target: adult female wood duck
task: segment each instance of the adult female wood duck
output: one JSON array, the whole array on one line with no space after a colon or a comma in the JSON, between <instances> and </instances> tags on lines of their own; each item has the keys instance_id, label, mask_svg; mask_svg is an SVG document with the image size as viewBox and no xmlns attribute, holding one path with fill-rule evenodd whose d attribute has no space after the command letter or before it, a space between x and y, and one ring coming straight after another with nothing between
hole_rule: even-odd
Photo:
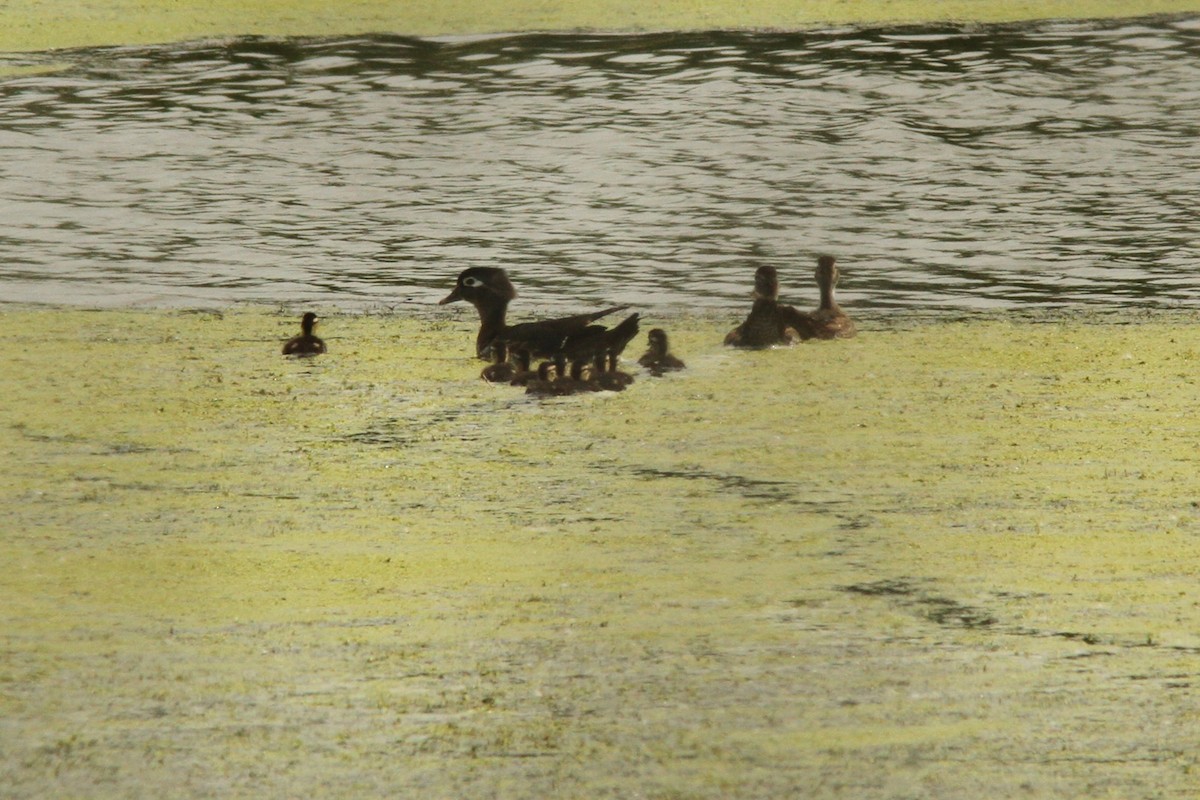
<instances>
[{"instance_id":1,"label":"adult female wood duck","mask_svg":"<svg viewBox=\"0 0 1200 800\"><path fill-rule=\"evenodd\" d=\"M856 326L835 301L834 296L834 288L840 275L834 257L829 255L823 255L818 258L818 265L815 273L820 292L820 304L817 310L808 315L812 322L815 337L820 339L849 338L856 334Z\"/></svg>"},{"instance_id":2,"label":"adult female wood duck","mask_svg":"<svg viewBox=\"0 0 1200 800\"><path fill-rule=\"evenodd\" d=\"M662 328L651 329L648 335L648 350L639 358L638 363L649 370L652 376L661 376L666 372L679 370L685 367L684 362L669 352L669 346L667 334Z\"/></svg>"},{"instance_id":3,"label":"adult female wood duck","mask_svg":"<svg viewBox=\"0 0 1200 800\"><path fill-rule=\"evenodd\" d=\"M779 283L775 267L763 266L756 271L753 306L745 321L729 333L724 340L725 345L744 348L763 348L779 344L789 344L816 336L814 323L807 315L790 306L778 303Z\"/></svg>"},{"instance_id":4,"label":"adult female wood duck","mask_svg":"<svg viewBox=\"0 0 1200 800\"><path fill-rule=\"evenodd\" d=\"M283 347L282 354L298 356L310 356L328 352L325 343L312 332L318 321L317 315L312 312L306 312L303 316L301 322L302 334L287 341Z\"/></svg>"},{"instance_id":5,"label":"adult female wood duck","mask_svg":"<svg viewBox=\"0 0 1200 800\"><path fill-rule=\"evenodd\" d=\"M493 342L500 339L506 342L510 350L527 349L533 357L551 357L556 352L578 345L586 339L603 334L608 330L602 326L592 324L597 320L627 306L615 306L596 312L555 319L508 325L505 319L508 305L518 294L502 268L474 267L461 272L452 291L438 303L446 304L460 300L467 300L478 310L481 325L476 342L476 353L481 358L487 358Z\"/></svg>"}]
</instances>

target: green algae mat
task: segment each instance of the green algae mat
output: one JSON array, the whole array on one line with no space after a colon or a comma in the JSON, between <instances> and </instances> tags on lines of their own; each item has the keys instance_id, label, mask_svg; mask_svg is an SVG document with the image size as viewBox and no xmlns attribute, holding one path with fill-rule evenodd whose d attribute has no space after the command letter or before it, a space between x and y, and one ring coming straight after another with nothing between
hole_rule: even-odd
<instances>
[{"instance_id":1,"label":"green algae mat","mask_svg":"<svg viewBox=\"0 0 1200 800\"><path fill-rule=\"evenodd\" d=\"M865 320L858 339L758 352L730 352L717 344L734 319L662 319L688 370L658 380L641 373L627 392L541 400L478 380L470 308L421 317L329 314L321 330L332 352L312 360L283 359L278 348L297 328L298 312L240 307L217 313L7 309L0 434L6 478L0 492L0 771L9 797L854 797L1194 797L1200 790L1200 601L1200 494L1194 406L1200 327L1180 315L979 321Z\"/></svg>"},{"instance_id":2,"label":"green algae mat","mask_svg":"<svg viewBox=\"0 0 1200 800\"><path fill-rule=\"evenodd\" d=\"M401 3L382 0L346 0L334 4L320 0L212 0L208 2L167 2L163 0L86 0L69 3L34 0L11 0L0 7L0 53L117 44L133 45L240 35L293 36L329 36L377 33L422 36L458 35L538 31L628 31L743 29L797 30L834 25L912 24L941 21L1006 22L1035 19L1116 17L1187 13L1200 10L1197 0L985 0L890 0L883 2L768 0L752 3L687 0L576 0L570 3L512 3L495 0L444 0L438 3Z\"/></svg>"}]
</instances>

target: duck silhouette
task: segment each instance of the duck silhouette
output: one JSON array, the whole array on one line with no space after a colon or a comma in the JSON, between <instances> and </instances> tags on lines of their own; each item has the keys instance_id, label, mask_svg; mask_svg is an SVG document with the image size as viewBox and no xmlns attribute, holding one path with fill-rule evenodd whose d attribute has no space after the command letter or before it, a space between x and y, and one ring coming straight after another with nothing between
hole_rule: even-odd
<instances>
[{"instance_id":1,"label":"duck silhouette","mask_svg":"<svg viewBox=\"0 0 1200 800\"><path fill-rule=\"evenodd\" d=\"M662 328L655 328L648 333L648 349L638 360L639 364L648 370L652 376L660 376L667 372L680 370L685 368L684 362L669 352L669 345L667 333Z\"/></svg>"},{"instance_id":2,"label":"duck silhouette","mask_svg":"<svg viewBox=\"0 0 1200 800\"><path fill-rule=\"evenodd\" d=\"M856 334L856 325L837 303L834 297L834 288L839 280L840 274L834 257L830 255L823 255L818 258L818 263L815 273L820 293L820 306L808 315L813 325L814 336L821 339L850 338Z\"/></svg>"},{"instance_id":3,"label":"duck silhouette","mask_svg":"<svg viewBox=\"0 0 1200 800\"><path fill-rule=\"evenodd\" d=\"M313 331L319 319L315 313L306 311L301 320L301 334L292 338L285 343L282 350L282 355L311 356L327 352L326 346L322 339L316 336Z\"/></svg>"},{"instance_id":4,"label":"duck silhouette","mask_svg":"<svg viewBox=\"0 0 1200 800\"><path fill-rule=\"evenodd\" d=\"M774 267L764 265L756 270L752 309L746 319L725 337L724 345L752 349L764 348L779 344L791 344L797 341L814 337L816 333L813 320L808 315L778 301L779 283L777 272Z\"/></svg>"},{"instance_id":5,"label":"duck silhouette","mask_svg":"<svg viewBox=\"0 0 1200 800\"><path fill-rule=\"evenodd\" d=\"M508 325L506 318L508 304L518 295L504 269L488 267L473 267L461 272L452 291L438 303L443 305L461 300L469 301L479 313L480 329L476 339L476 353L479 358L488 358L493 342L500 340L505 342L510 351L527 350L533 358L552 357L556 352L585 347L586 340L605 334L608 329L603 326L594 324L596 320L627 307L623 305L567 317Z\"/></svg>"}]
</instances>

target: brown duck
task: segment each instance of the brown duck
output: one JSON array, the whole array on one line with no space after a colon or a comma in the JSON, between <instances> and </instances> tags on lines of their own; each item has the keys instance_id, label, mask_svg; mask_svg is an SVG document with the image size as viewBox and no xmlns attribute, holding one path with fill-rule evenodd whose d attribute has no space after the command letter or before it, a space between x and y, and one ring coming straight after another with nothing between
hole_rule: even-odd
<instances>
[{"instance_id":1,"label":"brown duck","mask_svg":"<svg viewBox=\"0 0 1200 800\"><path fill-rule=\"evenodd\" d=\"M812 321L814 336L821 339L850 338L856 334L855 324L839 306L834 298L834 288L840 276L834 257L829 255L823 255L818 258L818 263L815 274L820 292L820 306L807 317Z\"/></svg>"},{"instance_id":2,"label":"brown duck","mask_svg":"<svg viewBox=\"0 0 1200 800\"><path fill-rule=\"evenodd\" d=\"M813 321L808 315L778 301L779 287L777 272L773 266L762 266L756 271L753 307L745 321L729 333L724 340L724 345L745 348L764 348L780 344L791 344L796 341L816 337L816 331Z\"/></svg>"}]
</instances>

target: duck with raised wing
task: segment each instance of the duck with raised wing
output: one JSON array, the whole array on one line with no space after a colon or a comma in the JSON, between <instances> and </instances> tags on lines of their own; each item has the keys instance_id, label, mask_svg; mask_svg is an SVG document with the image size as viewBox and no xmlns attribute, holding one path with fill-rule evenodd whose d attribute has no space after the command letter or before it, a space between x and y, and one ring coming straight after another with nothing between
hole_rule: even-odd
<instances>
[{"instance_id":1,"label":"duck with raised wing","mask_svg":"<svg viewBox=\"0 0 1200 800\"><path fill-rule=\"evenodd\" d=\"M755 277L754 302L748 317L725 337L724 345L742 348L764 348L780 344L792 344L800 340L812 338L816 335L814 324L808 315L778 301L779 285L777 270L773 267L765 265L757 269Z\"/></svg>"}]
</instances>

